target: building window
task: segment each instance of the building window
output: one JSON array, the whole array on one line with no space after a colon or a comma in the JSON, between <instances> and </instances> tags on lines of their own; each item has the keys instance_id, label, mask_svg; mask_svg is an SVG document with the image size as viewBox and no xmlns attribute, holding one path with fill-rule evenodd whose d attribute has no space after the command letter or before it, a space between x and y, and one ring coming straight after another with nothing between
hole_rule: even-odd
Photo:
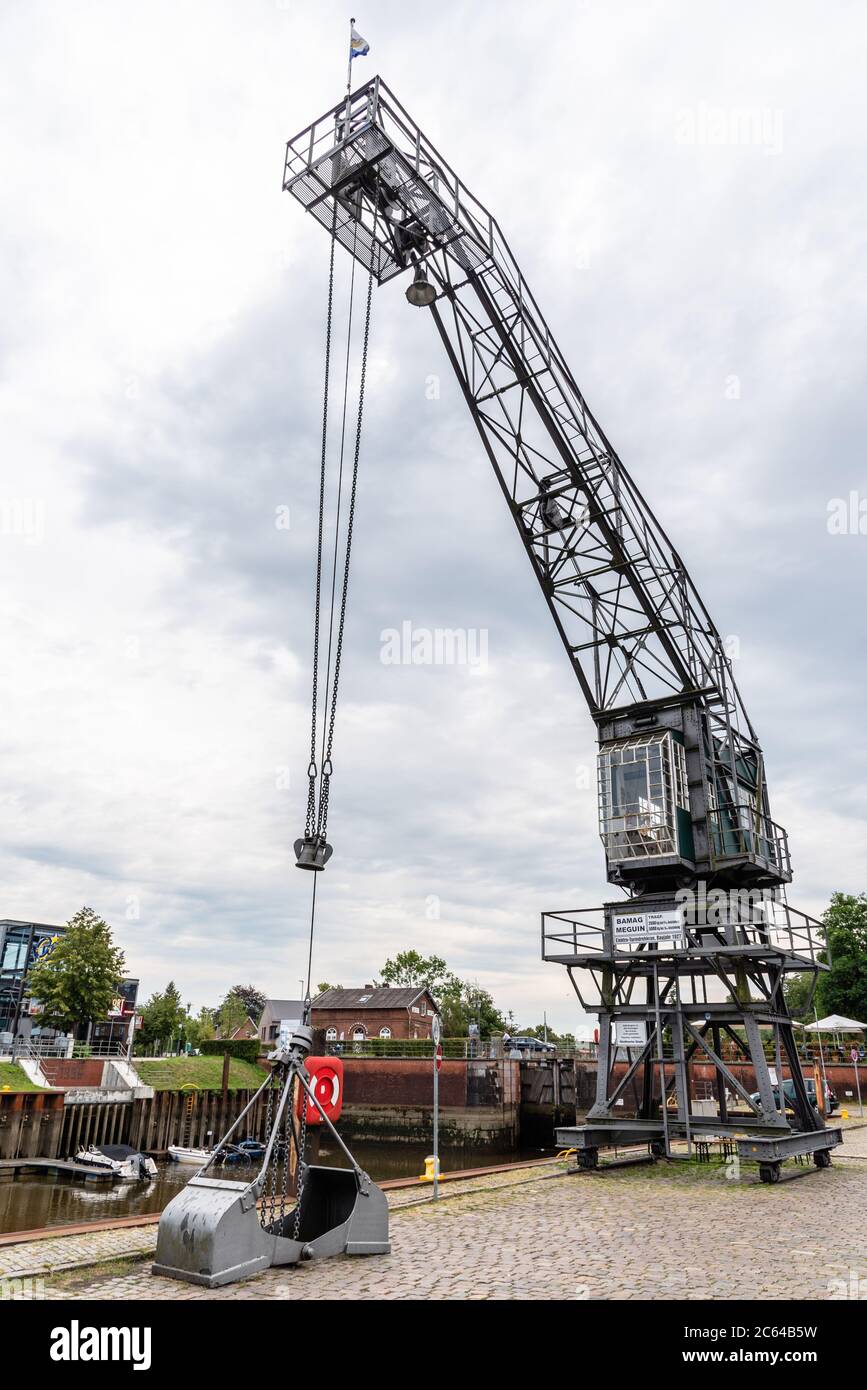
<instances>
[{"instance_id":1,"label":"building window","mask_svg":"<svg viewBox=\"0 0 867 1390\"><path fill-rule=\"evenodd\" d=\"M354 1027L352 1035L353 1041L362 1042L366 1040L366 1028L360 1024Z\"/></svg>"},{"instance_id":2,"label":"building window","mask_svg":"<svg viewBox=\"0 0 867 1390\"><path fill-rule=\"evenodd\" d=\"M327 1028L325 1034L326 1042L333 1042L337 1041L337 1031L335 1027L332 1026Z\"/></svg>"},{"instance_id":3,"label":"building window","mask_svg":"<svg viewBox=\"0 0 867 1390\"><path fill-rule=\"evenodd\" d=\"M380 1029L379 1033L379 1037L383 1039L391 1039L392 1035L392 1032L390 1028L385 1026Z\"/></svg>"}]
</instances>

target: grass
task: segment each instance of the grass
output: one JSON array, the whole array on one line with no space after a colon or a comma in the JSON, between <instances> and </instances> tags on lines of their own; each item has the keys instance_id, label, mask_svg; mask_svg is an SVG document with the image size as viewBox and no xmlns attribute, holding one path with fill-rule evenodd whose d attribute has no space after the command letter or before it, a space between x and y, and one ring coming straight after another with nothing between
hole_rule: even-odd
<instances>
[{"instance_id":1,"label":"grass","mask_svg":"<svg viewBox=\"0 0 867 1390\"><path fill-rule=\"evenodd\" d=\"M143 1083L157 1090L179 1090L185 1085L192 1085L204 1090L220 1090L222 1085L223 1058L218 1056L181 1057L156 1059L133 1059L133 1063ZM230 1062L229 1085L230 1090L257 1089L265 1079L267 1072L256 1065L234 1057Z\"/></svg>"},{"instance_id":2,"label":"grass","mask_svg":"<svg viewBox=\"0 0 867 1390\"><path fill-rule=\"evenodd\" d=\"M126 1256L121 1256L114 1260L108 1259L79 1266L73 1269L54 1272L49 1276L52 1289L72 1294L100 1279L122 1277L133 1272L143 1263L153 1259L153 1251L140 1252L133 1252Z\"/></svg>"},{"instance_id":3,"label":"grass","mask_svg":"<svg viewBox=\"0 0 867 1390\"><path fill-rule=\"evenodd\" d=\"M13 1091L35 1092L45 1089L33 1083L17 1063L0 1063L0 1090L7 1086Z\"/></svg>"}]
</instances>

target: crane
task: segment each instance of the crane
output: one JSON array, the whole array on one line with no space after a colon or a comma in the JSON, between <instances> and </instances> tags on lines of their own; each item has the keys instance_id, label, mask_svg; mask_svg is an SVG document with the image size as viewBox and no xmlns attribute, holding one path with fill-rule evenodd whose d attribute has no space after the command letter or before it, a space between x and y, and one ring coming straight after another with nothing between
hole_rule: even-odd
<instances>
[{"instance_id":1,"label":"crane","mask_svg":"<svg viewBox=\"0 0 867 1390\"><path fill-rule=\"evenodd\" d=\"M763 1180L777 1181L784 1157L811 1153L817 1166L826 1166L841 1131L825 1124L821 1093L814 1104L802 1073L783 985L790 972L815 980L826 965L820 924L786 901L792 871L786 831L772 819L763 753L733 674L726 646L681 558L588 405L495 218L472 193L377 75L287 142L282 184L380 286L409 271L408 302L429 312L597 730L599 823L608 880L623 896L594 910L542 913L542 957L565 965L582 1006L600 1017L596 1100L583 1126L558 1130L558 1140L576 1147L582 1166L595 1166L601 1148L646 1141L656 1153L705 1133L742 1134L741 1157L758 1160ZM695 1059L706 1064L709 1094L699 1105L690 1094L689 1065ZM783 1059L791 1069L794 1097L792 1125L782 1085ZM749 1064L756 1090L734 1070L726 1052ZM331 853L323 843L304 853Z\"/></svg>"},{"instance_id":2,"label":"crane","mask_svg":"<svg viewBox=\"0 0 867 1390\"><path fill-rule=\"evenodd\" d=\"M791 869L786 833L771 817L763 753L738 691L724 643L681 559L589 407L499 227L377 75L287 142L282 185L331 236L315 613L312 733L305 832L295 845L297 867L313 872L312 947L316 881L333 855L326 837L333 740L357 483L372 288L409 272L408 303L430 314L597 730L599 824L608 880L621 896L596 908L541 913L542 957L564 966L582 1007L600 1018L596 1096L584 1124L557 1128L556 1141L575 1149L579 1168L593 1168L611 1146L646 1146L653 1157L721 1135L736 1140L738 1157L758 1162L762 1180L776 1182L786 1157L811 1155L817 1168L827 1167L842 1131L825 1123L821 1084L814 1103L801 1069L783 984L791 972L815 979L828 966L820 924L786 901ZM333 1125L341 1075L335 1064L319 1090L308 1016L271 1053L272 1071L198 1173L161 1215L154 1270L214 1288L265 1268L339 1253L370 1254L389 1251L386 1197L354 1160ZM341 578L335 529L321 752L317 740L320 604L329 577L323 569L324 500L335 248L339 246L368 274L363 354ZM214 1177L233 1133L264 1104L265 1147L259 1171L249 1182ZM320 1122L343 1152L346 1167L328 1168L306 1162L306 1125ZM689 1064L704 1063L706 1097L694 1096ZM347 404L345 394L339 463L342 489ZM783 1080L783 1058L790 1068L793 1118Z\"/></svg>"}]
</instances>

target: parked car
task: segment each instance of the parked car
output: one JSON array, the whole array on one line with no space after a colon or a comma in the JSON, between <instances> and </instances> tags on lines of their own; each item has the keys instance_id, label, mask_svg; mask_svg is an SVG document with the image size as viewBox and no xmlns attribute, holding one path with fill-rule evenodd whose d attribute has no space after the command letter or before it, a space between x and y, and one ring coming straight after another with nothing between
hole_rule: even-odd
<instances>
[{"instance_id":1,"label":"parked car","mask_svg":"<svg viewBox=\"0 0 867 1390\"><path fill-rule=\"evenodd\" d=\"M522 1051L531 1052L541 1052L546 1054L556 1052L556 1045L531 1036L519 1036L511 1039L511 1044L512 1048Z\"/></svg>"},{"instance_id":2,"label":"parked car","mask_svg":"<svg viewBox=\"0 0 867 1390\"><path fill-rule=\"evenodd\" d=\"M825 1106L825 1114L831 1116L838 1107L838 1097L827 1081L824 1082ZM791 1078L786 1078L783 1083L783 1093L787 1110L794 1107L795 1095L794 1084ZM815 1109L817 1103L817 1096L815 1080L810 1077L804 1079L809 1101ZM775 1104L779 1106L779 1086L774 1086L773 1093ZM752 1101L757 1104L760 1100L760 1095L756 1091L751 1097Z\"/></svg>"}]
</instances>

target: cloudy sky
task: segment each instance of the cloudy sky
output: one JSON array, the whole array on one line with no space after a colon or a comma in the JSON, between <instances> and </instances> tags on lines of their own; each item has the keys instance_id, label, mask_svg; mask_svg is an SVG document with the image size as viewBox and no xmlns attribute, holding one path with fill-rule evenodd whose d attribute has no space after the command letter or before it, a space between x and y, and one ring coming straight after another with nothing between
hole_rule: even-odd
<instances>
[{"instance_id":1,"label":"cloudy sky","mask_svg":"<svg viewBox=\"0 0 867 1390\"><path fill-rule=\"evenodd\" d=\"M173 977L195 1008L247 980L278 996L295 995L305 967L310 878L295 871L290 846L303 827L327 235L280 189L284 141L341 97L348 11L329 0L43 1L2 9L0 292L2 750L0 915L61 922L85 902L111 921L146 994ZM412 6L369 0L356 19L372 51L353 65L357 81L379 72L501 225L597 416L663 521L737 655L737 678L766 750L774 816L789 827L796 877L790 900L818 912L834 889L867 889L864 709L867 534L864 195L867 16L858 3L639 3L563 0ZM437 950L459 974L478 979L519 1022L574 1026L577 1016L564 971L539 961L539 910L594 905L606 896L592 777L593 727L428 317L406 306L399 281L375 292L370 386L330 828L336 854L322 882L313 978L362 985L399 949ZM384 665L381 633L404 624L486 632L485 667ZM338 261L342 313L349 262Z\"/></svg>"}]
</instances>

